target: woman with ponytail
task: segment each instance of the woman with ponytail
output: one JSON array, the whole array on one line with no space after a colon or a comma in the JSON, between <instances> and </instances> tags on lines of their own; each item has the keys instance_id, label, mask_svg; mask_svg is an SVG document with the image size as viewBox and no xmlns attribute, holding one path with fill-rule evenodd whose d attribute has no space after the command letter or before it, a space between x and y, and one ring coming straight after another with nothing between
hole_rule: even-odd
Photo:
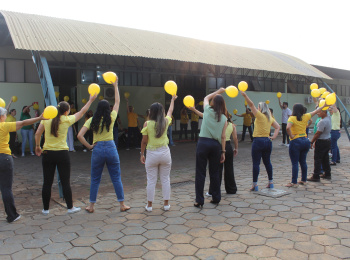
<instances>
[{"instance_id":1,"label":"woman with ponytail","mask_svg":"<svg viewBox=\"0 0 350 260\"><path fill-rule=\"evenodd\" d=\"M241 95L245 98L245 100L250 108L255 117L255 125L253 135L252 151L251 151L253 163L253 183L251 191L258 191L258 179L260 168L260 162L262 158L268 175L269 182L266 188L274 188L273 179L273 170L270 158L272 150L272 142L277 136L279 132L280 126L271 115L268 105L264 102L259 102L257 109L253 102L249 98L246 93L241 91ZM272 125L275 129L274 134L270 138L270 131Z\"/></svg>"},{"instance_id":2,"label":"woman with ponytail","mask_svg":"<svg viewBox=\"0 0 350 260\"><path fill-rule=\"evenodd\" d=\"M121 175L119 155L113 137L113 127L119 110L120 98L118 87L118 77L114 83L113 82L115 93L115 103L111 112L108 100L101 100L98 104L97 109L92 118L88 119L78 134L78 138L81 143L90 150L93 150L91 160L91 175L90 198L90 205L86 207L86 211L90 213L94 213L94 207L97 200L98 189L100 184L103 169L105 164L107 164L108 171L113 184L118 201L120 204L120 211L125 211L131 208L124 204L124 198L123 185L121 179ZM89 129L91 129L93 133L93 145L90 145L86 140L84 136Z\"/></svg>"},{"instance_id":3,"label":"woman with ponytail","mask_svg":"<svg viewBox=\"0 0 350 260\"><path fill-rule=\"evenodd\" d=\"M168 148L169 141L167 134L168 128L172 121L172 115L174 107L174 102L177 96L173 95L170 106L166 116L165 115L164 107L159 103L153 103L150 108L149 119L144 124L144 126L141 132L143 136L141 143L140 162L145 165L147 176L147 197L148 203L145 207L148 212L152 212L152 207L158 175L158 173L162 184L162 188L164 204L163 208L166 211L170 209L169 201L170 199L170 174L172 161L169 146ZM147 149L147 159L145 159L145 149Z\"/></svg>"},{"instance_id":4,"label":"woman with ponytail","mask_svg":"<svg viewBox=\"0 0 350 260\"><path fill-rule=\"evenodd\" d=\"M80 111L73 115L69 115L70 111L70 107L68 103L64 101L60 102L57 107L58 115L53 119L41 122L35 135L36 146L35 151L37 156L43 155L42 159L43 173L43 179L44 179L42 191L43 208L42 212L45 216L49 214L49 207L51 196L51 190L54 178L55 170L57 168L62 186L64 199L67 205L68 213L76 213L81 209L73 206L72 194L70 184L70 165L69 148L67 144L67 136L68 128L83 117L96 97L98 95L90 96L89 100ZM40 147L40 139L45 129L45 142L42 150Z\"/></svg>"}]
</instances>

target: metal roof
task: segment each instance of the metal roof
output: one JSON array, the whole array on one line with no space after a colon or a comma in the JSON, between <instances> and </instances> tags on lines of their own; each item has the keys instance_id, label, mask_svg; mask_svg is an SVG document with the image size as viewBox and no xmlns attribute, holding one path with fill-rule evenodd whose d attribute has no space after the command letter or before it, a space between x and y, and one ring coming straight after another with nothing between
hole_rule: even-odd
<instances>
[{"instance_id":1,"label":"metal roof","mask_svg":"<svg viewBox=\"0 0 350 260\"><path fill-rule=\"evenodd\" d=\"M174 60L249 69L269 71L330 79L328 76L309 64L295 57L281 53L217 43L149 31L79 21L6 11L0 11L4 17L14 45L16 49L43 51L115 55Z\"/></svg>"}]
</instances>

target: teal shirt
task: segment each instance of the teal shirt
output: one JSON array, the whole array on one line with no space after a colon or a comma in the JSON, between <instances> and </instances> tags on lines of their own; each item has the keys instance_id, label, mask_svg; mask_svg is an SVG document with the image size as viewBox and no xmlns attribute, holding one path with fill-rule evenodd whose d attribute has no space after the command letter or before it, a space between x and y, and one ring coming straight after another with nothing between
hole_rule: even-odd
<instances>
[{"instance_id":1,"label":"teal shirt","mask_svg":"<svg viewBox=\"0 0 350 260\"><path fill-rule=\"evenodd\" d=\"M225 115L221 115L221 119L219 123L215 112L208 104L207 106L205 106L203 115L203 119L199 136L200 137L210 138L216 140L221 144L221 139L222 131L224 127L227 120L226 116Z\"/></svg>"},{"instance_id":2,"label":"teal shirt","mask_svg":"<svg viewBox=\"0 0 350 260\"><path fill-rule=\"evenodd\" d=\"M315 122L314 127L314 132L313 130L314 134L317 132L317 126L318 122L323 118L319 117L318 117Z\"/></svg>"},{"instance_id":3,"label":"teal shirt","mask_svg":"<svg viewBox=\"0 0 350 260\"><path fill-rule=\"evenodd\" d=\"M24 114L22 111L20 118L20 121L27 120L25 119L29 119L32 117L28 114ZM23 126L22 129L27 130L33 129L32 125L27 125L29 126Z\"/></svg>"}]
</instances>

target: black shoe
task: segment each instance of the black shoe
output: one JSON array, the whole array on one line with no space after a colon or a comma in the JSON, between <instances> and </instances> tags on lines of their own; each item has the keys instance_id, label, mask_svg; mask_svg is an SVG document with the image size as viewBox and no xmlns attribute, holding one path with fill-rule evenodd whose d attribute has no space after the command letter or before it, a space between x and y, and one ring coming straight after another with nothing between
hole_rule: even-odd
<instances>
[{"instance_id":1,"label":"black shoe","mask_svg":"<svg viewBox=\"0 0 350 260\"><path fill-rule=\"evenodd\" d=\"M210 203L217 205L219 204L219 202L212 200L211 199Z\"/></svg>"},{"instance_id":2,"label":"black shoe","mask_svg":"<svg viewBox=\"0 0 350 260\"><path fill-rule=\"evenodd\" d=\"M319 178L327 179L331 179L331 175L327 175L323 174L319 176L321 177Z\"/></svg>"},{"instance_id":3,"label":"black shoe","mask_svg":"<svg viewBox=\"0 0 350 260\"><path fill-rule=\"evenodd\" d=\"M313 176L309 178L307 178L307 181L316 182L320 182L320 178L316 178Z\"/></svg>"},{"instance_id":4,"label":"black shoe","mask_svg":"<svg viewBox=\"0 0 350 260\"><path fill-rule=\"evenodd\" d=\"M203 204L197 203L195 203L194 206L198 208L202 208L203 206Z\"/></svg>"},{"instance_id":5,"label":"black shoe","mask_svg":"<svg viewBox=\"0 0 350 260\"><path fill-rule=\"evenodd\" d=\"M336 162L332 162L331 161L330 166L335 166L336 164Z\"/></svg>"},{"instance_id":6,"label":"black shoe","mask_svg":"<svg viewBox=\"0 0 350 260\"><path fill-rule=\"evenodd\" d=\"M339 160L337 161L336 162L336 163L340 163L340 160Z\"/></svg>"}]
</instances>

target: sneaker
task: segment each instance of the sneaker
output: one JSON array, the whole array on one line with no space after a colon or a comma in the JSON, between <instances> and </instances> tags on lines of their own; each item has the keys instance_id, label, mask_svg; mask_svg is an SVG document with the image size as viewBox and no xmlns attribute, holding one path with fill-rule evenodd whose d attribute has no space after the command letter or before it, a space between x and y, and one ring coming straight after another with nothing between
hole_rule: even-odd
<instances>
[{"instance_id":1,"label":"sneaker","mask_svg":"<svg viewBox=\"0 0 350 260\"><path fill-rule=\"evenodd\" d=\"M32 151L31 154L33 157L35 155Z\"/></svg>"},{"instance_id":2,"label":"sneaker","mask_svg":"<svg viewBox=\"0 0 350 260\"><path fill-rule=\"evenodd\" d=\"M285 144L284 143L280 143L279 146L285 146Z\"/></svg>"},{"instance_id":3,"label":"sneaker","mask_svg":"<svg viewBox=\"0 0 350 260\"><path fill-rule=\"evenodd\" d=\"M165 205L164 208L165 211L169 211L171 206L169 205Z\"/></svg>"},{"instance_id":4,"label":"sneaker","mask_svg":"<svg viewBox=\"0 0 350 260\"><path fill-rule=\"evenodd\" d=\"M80 211L82 209L79 207L74 207L74 206L70 209L68 209L67 213L69 214L73 214Z\"/></svg>"},{"instance_id":5,"label":"sneaker","mask_svg":"<svg viewBox=\"0 0 350 260\"><path fill-rule=\"evenodd\" d=\"M205 195L208 197L209 197L213 196L211 194L210 195L208 191Z\"/></svg>"},{"instance_id":6,"label":"sneaker","mask_svg":"<svg viewBox=\"0 0 350 260\"><path fill-rule=\"evenodd\" d=\"M151 212L152 212L152 207L148 207L148 205L145 206L146 211Z\"/></svg>"},{"instance_id":7,"label":"sneaker","mask_svg":"<svg viewBox=\"0 0 350 260\"><path fill-rule=\"evenodd\" d=\"M18 217L14 219L14 220L9 223L12 223L18 221L21 217L21 215L18 215Z\"/></svg>"},{"instance_id":8,"label":"sneaker","mask_svg":"<svg viewBox=\"0 0 350 260\"><path fill-rule=\"evenodd\" d=\"M83 152L87 152L87 149L83 149Z\"/></svg>"},{"instance_id":9,"label":"sneaker","mask_svg":"<svg viewBox=\"0 0 350 260\"><path fill-rule=\"evenodd\" d=\"M289 147L289 144L285 144L286 147Z\"/></svg>"},{"instance_id":10,"label":"sneaker","mask_svg":"<svg viewBox=\"0 0 350 260\"><path fill-rule=\"evenodd\" d=\"M49 210L44 210L43 208L42 213L43 215L47 216L49 214Z\"/></svg>"},{"instance_id":11,"label":"sneaker","mask_svg":"<svg viewBox=\"0 0 350 260\"><path fill-rule=\"evenodd\" d=\"M21 157L25 157L25 154L22 154Z\"/></svg>"}]
</instances>

